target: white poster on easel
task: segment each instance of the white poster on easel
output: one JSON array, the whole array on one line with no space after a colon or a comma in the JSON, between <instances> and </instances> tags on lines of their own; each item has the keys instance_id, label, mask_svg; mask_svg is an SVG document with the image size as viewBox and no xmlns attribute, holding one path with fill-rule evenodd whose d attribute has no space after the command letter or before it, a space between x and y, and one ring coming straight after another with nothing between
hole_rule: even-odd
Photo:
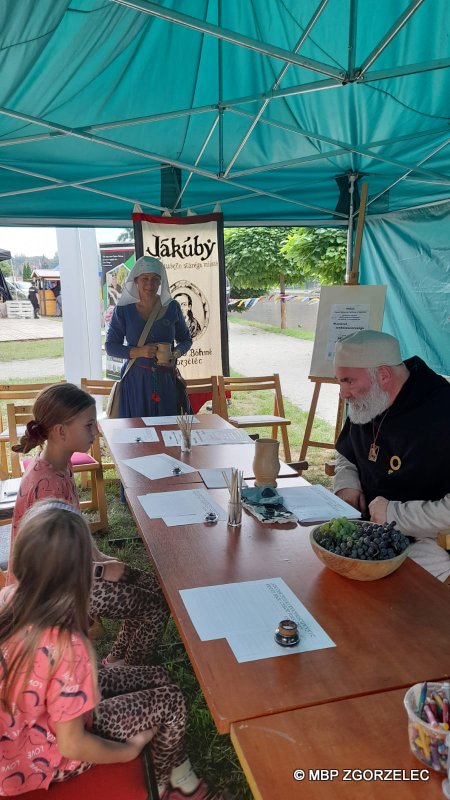
<instances>
[{"instance_id":1,"label":"white poster on easel","mask_svg":"<svg viewBox=\"0 0 450 800\"><path fill-rule=\"evenodd\" d=\"M358 331L367 329L380 330L382 327L387 286L367 286L353 285L351 286L326 286L321 288L321 292L314 345L310 371L310 376L317 378L334 378L334 352L336 342L342 338Z\"/></svg>"}]
</instances>

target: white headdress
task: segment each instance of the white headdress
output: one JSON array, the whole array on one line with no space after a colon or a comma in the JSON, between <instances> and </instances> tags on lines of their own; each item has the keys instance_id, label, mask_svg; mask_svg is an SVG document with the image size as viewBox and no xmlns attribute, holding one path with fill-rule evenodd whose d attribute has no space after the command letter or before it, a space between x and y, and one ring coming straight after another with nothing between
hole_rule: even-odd
<instances>
[{"instance_id":1,"label":"white headdress","mask_svg":"<svg viewBox=\"0 0 450 800\"><path fill-rule=\"evenodd\" d=\"M171 302L172 298L170 293L167 275L165 268L161 261L151 256L143 256L136 261L135 265L128 275L122 292L118 301L119 306L139 303L140 299L138 289L134 279L145 273L152 273L157 274L161 277L160 298L162 306L166 306Z\"/></svg>"},{"instance_id":2,"label":"white headdress","mask_svg":"<svg viewBox=\"0 0 450 800\"><path fill-rule=\"evenodd\" d=\"M335 366L350 368L373 368L384 365L391 366L402 363L399 342L395 337L385 333L369 329L359 331L343 338L336 343L335 350Z\"/></svg>"}]
</instances>

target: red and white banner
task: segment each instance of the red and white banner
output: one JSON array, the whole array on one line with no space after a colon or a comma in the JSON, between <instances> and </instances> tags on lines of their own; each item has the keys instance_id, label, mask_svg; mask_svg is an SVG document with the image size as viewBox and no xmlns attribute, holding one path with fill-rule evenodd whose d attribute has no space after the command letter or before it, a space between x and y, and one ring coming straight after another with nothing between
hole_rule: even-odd
<instances>
[{"instance_id":1,"label":"red and white banner","mask_svg":"<svg viewBox=\"0 0 450 800\"><path fill-rule=\"evenodd\" d=\"M178 218L145 215L141 213L133 213L136 259L144 255L154 256L163 263L167 271L172 297L179 302L193 341L191 349L177 361L184 378L206 378L212 375L229 374L228 338L226 308L226 285L223 249L223 215L216 214Z\"/></svg>"}]
</instances>

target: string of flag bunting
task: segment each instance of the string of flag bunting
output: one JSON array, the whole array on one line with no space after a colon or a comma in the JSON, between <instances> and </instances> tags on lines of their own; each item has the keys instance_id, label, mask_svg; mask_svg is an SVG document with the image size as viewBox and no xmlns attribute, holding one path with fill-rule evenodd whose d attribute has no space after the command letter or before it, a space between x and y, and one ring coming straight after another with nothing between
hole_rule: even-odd
<instances>
[{"instance_id":1,"label":"string of flag bunting","mask_svg":"<svg viewBox=\"0 0 450 800\"><path fill-rule=\"evenodd\" d=\"M250 309L259 302L264 300L278 302L281 300L290 301L300 301L301 303L314 304L319 302L319 297L311 295L306 295L302 292L298 293L288 293L273 292L272 294L256 297L236 299L230 299L228 303L228 307L234 309Z\"/></svg>"}]
</instances>

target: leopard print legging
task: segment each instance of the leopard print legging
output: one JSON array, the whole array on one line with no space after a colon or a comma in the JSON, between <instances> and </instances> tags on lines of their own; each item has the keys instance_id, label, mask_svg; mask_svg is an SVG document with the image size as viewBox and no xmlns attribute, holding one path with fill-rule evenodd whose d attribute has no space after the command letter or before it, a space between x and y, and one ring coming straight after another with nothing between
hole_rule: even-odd
<instances>
[{"instance_id":1,"label":"leopard print legging","mask_svg":"<svg viewBox=\"0 0 450 800\"><path fill-rule=\"evenodd\" d=\"M93 580L90 599L90 614L110 619L125 620L110 653L111 660L124 659L126 665L141 665L151 663L162 636L169 617L168 607L161 589L154 575L125 565L124 573L121 579L115 582L98 579Z\"/></svg>"},{"instance_id":2,"label":"leopard print legging","mask_svg":"<svg viewBox=\"0 0 450 800\"><path fill-rule=\"evenodd\" d=\"M154 729L155 733L150 744L158 785L168 782L172 768L180 765L187 757L184 748L184 736L186 721L186 708L184 699L180 689L172 683L168 673L160 666L126 667L99 668L98 681L102 700L95 709L92 732L110 740L124 741L141 731ZM60 770L54 776L52 782L61 782L90 769L91 763L82 763L76 770L71 772Z\"/></svg>"}]
</instances>

